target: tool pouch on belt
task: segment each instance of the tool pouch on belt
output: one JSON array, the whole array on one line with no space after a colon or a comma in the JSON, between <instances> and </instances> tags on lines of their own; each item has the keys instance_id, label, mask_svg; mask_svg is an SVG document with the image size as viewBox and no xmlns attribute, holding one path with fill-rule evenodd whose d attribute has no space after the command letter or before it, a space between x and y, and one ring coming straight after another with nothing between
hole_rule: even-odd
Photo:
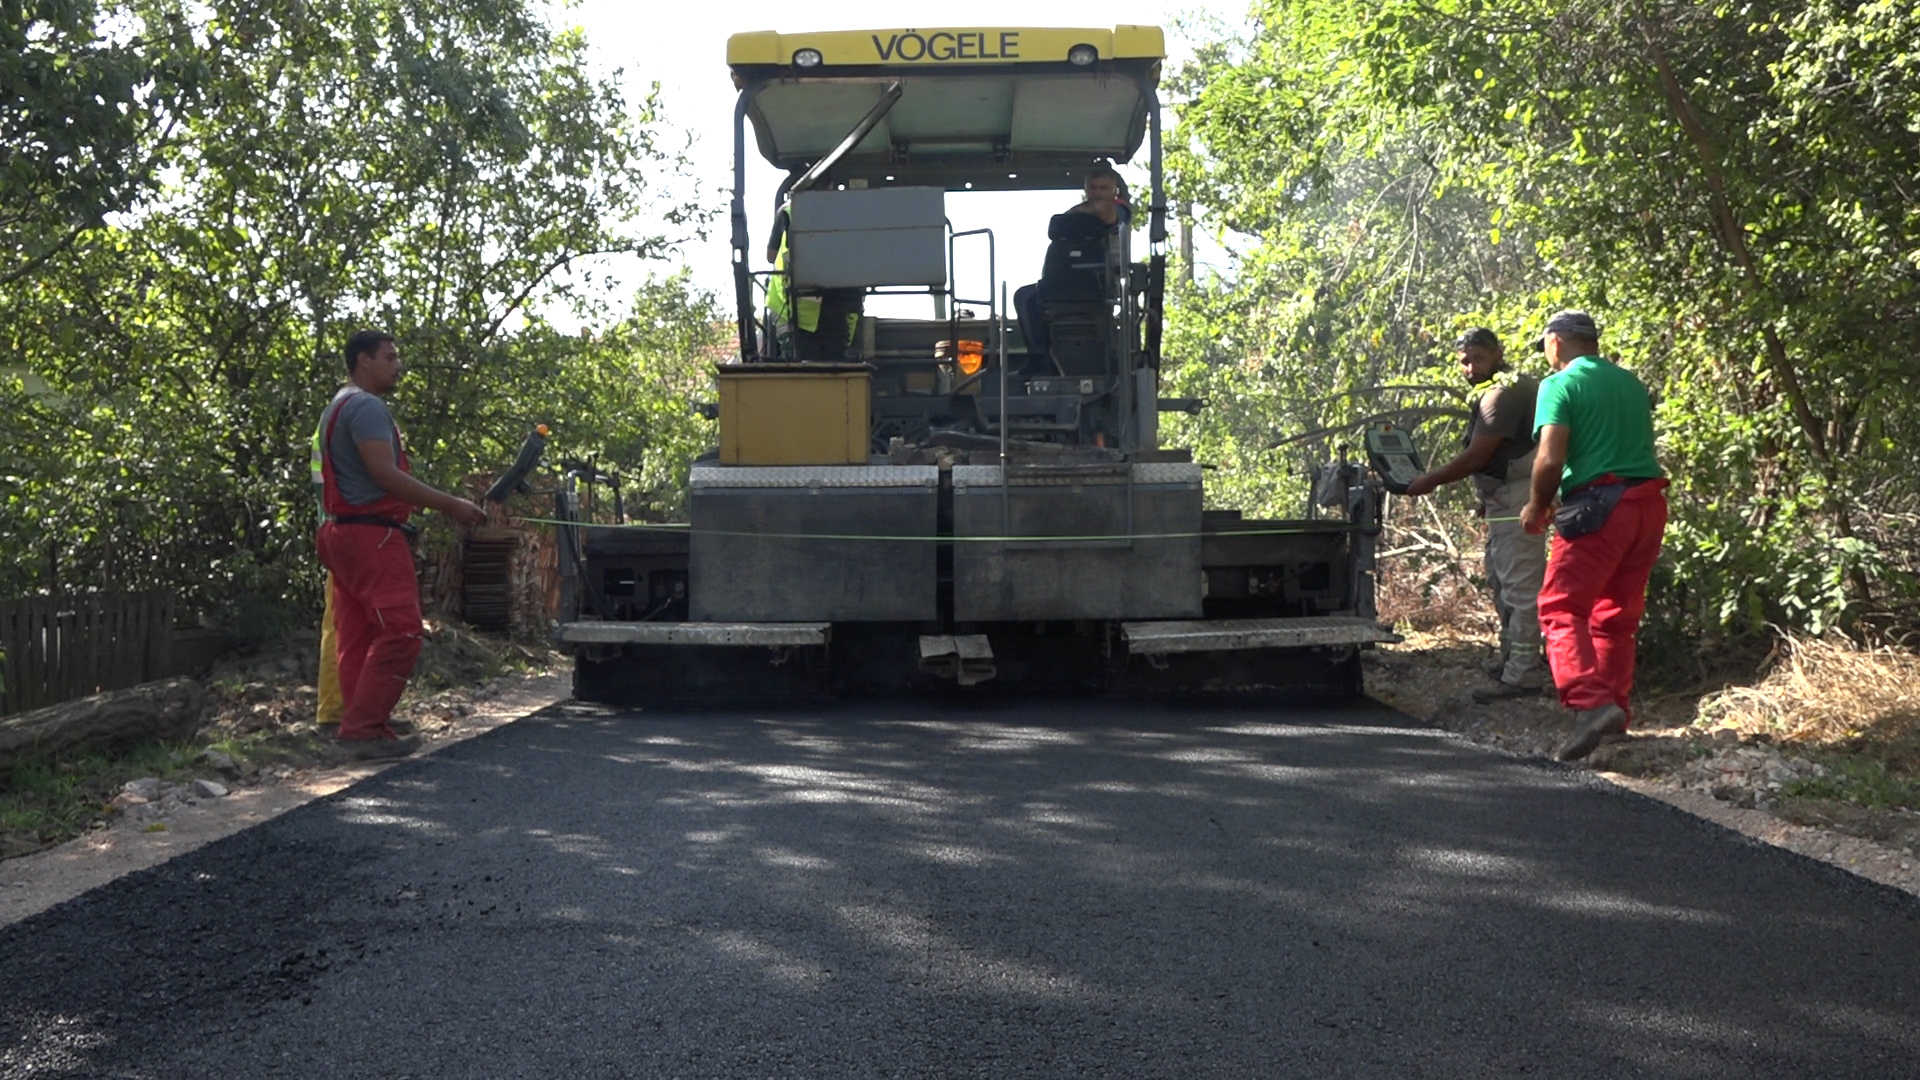
<instances>
[{"instance_id":1,"label":"tool pouch on belt","mask_svg":"<svg viewBox=\"0 0 1920 1080\"><path fill-rule=\"evenodd\" d=\"M1566 496L1561 506L1555 511L1554 522L1557 535L1568 540L1599 531L1604 526L1629 485L1626 481L1610 483L1588 485Z\"/></svg>"}]
</instances>

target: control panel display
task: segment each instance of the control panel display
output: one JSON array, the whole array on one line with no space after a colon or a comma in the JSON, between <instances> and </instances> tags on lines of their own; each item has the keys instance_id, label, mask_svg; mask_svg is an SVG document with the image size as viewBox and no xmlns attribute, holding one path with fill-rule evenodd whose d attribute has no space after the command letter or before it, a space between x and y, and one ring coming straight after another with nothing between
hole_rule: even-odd
<instances>
[{"instance_id":1,"label":"control panel display","mask_svg":"<svg viewBox=\"0 0 1920 1080\"><path fill-rule=\"evenodd\" d=\"M1388 491L1397 494L1403 494L1410 483L1425 471L1420 454L1409 432L1389 424L1370 426L1364 435L1370 464Z\"/></svg>"}]
</instances>

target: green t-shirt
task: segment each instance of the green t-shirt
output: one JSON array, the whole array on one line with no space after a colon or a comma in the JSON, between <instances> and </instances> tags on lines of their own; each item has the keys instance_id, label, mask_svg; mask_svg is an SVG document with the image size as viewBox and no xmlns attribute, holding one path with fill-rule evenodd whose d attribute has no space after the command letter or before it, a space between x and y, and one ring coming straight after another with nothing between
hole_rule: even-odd
<instances>
[{"instance_id":1,"label":"green t-shirt","mask_svg":"<svg viewBox=\"0 0 1920 1080\"><path fill-rule=\"evenodd\" d=\"M1664 477L1655 455L1651 397L1645 385L1632 373L1599 356L1581 356L1541 382L1535 411L1534 434L1550 424L1569 428L1569 446L1561 482L1562 495L1608 472L1623 479Z\"/></svg>"}]
</instances>

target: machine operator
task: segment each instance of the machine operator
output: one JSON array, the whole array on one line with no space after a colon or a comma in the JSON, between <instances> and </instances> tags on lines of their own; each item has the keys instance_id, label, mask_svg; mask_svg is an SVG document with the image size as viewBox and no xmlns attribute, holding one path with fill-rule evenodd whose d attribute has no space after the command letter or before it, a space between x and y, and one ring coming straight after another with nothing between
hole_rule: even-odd
<instances>
[{"instance_id":1,"label":"machine operator","mask_svg":"<svg viewBox=\"0 0 1920 1080\"><path fill-rule=\"evenodd\" d=\"M1124 181L1112 166L1102 165L1090 170L1084 177L1083 202L1067 210L1065 214L1084 214L1096 219L1108 235L1123 221L1131 221L1131 212L1126 200ZM1013 300L1014 311L1031 357L1045 357L1050 345L1048 327L1043 314L1040 294L1043 282L1038 282L1016 289Z\"/></svg>"}]
</instances>

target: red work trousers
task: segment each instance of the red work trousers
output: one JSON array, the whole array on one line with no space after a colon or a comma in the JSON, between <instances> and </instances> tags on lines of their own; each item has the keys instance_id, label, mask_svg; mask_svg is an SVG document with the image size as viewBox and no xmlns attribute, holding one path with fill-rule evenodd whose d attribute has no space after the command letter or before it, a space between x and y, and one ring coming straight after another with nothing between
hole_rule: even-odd
<instances>
[{"instance_id":1,"label":"red work trousers","mask_svg":"<svg viewBox=\"0 0 1920 1080\"><path fill-rule=\"evenodd\" d=\"M1613 703L1631 715L1629 700L1634 678L1637 632L1644 610L1647 581L1658 554L1668 514L1664 480L1652 480L1627 489L1601 530L1572 540L1556 536L1552 543L1538 607L1548 661L1561 703L1569 709L1587 710Z\"/></svg>"},{"instance_id":2,"label":"red work trousers","mask_svg":"<svg viewBox=\"0 0 1920 1080\"><path fill-rule=\"evenodd\" d=\"M328 523L322 526L316 539L319 557L332 576L340 690L345 704L337 737L345 740L395 737L389 720L412 672L421 649L423 628L413 557L406 538L399 530L369 525Z\"/></svg>"}]
</instances>

